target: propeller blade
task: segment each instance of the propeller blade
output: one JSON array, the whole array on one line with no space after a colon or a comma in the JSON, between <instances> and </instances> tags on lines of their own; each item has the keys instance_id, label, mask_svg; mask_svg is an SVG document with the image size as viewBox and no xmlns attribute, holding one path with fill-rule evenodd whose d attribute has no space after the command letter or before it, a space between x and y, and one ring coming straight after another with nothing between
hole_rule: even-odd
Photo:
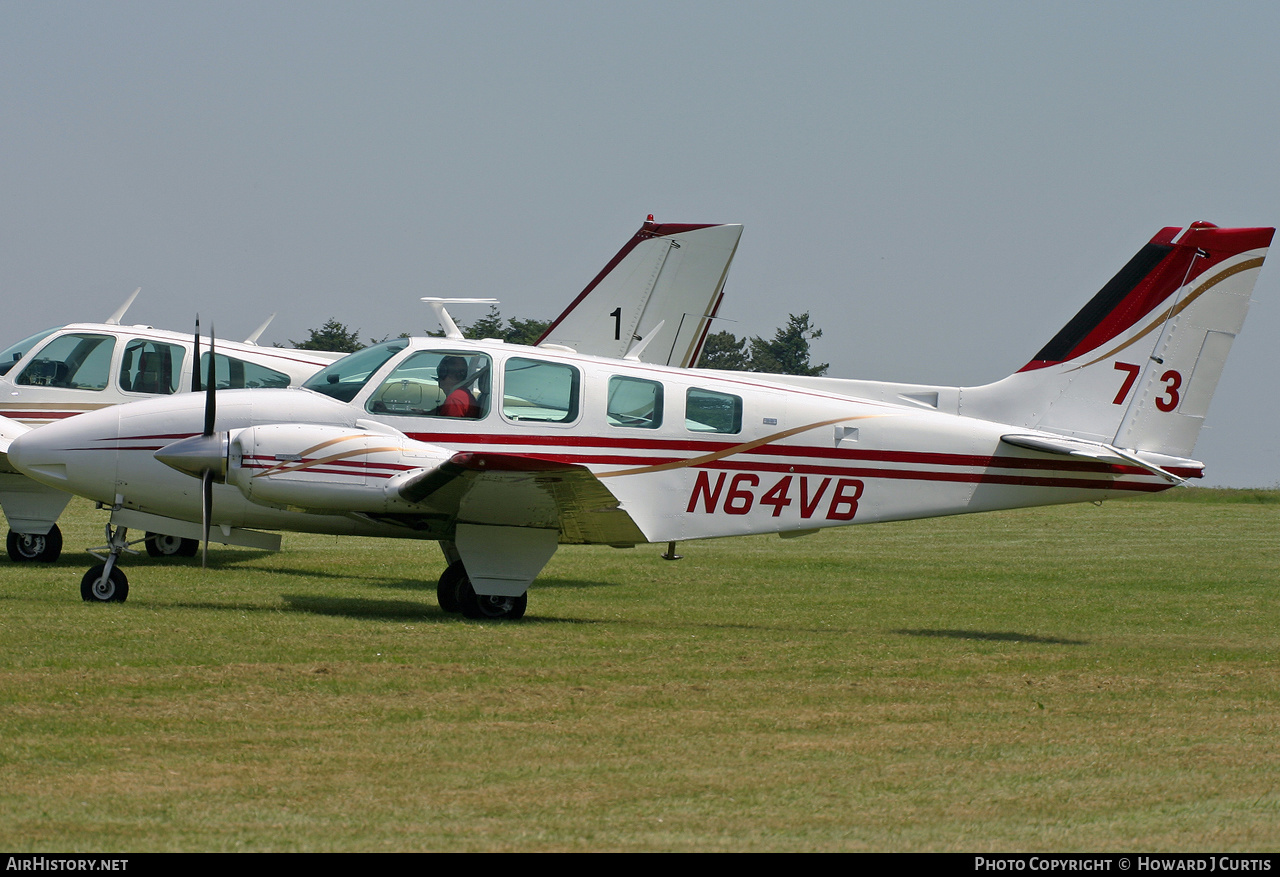
<instances>
[{"instance_id":1,"label":"propeller blade","mask_svg":"<svg viewBox=\"0 0 1280 877\"><path fill-rule=\"evenodd\" d=\"M209 361L207 374L205 415L203 435L207 437L213 435L216 415L216 408L215 391L216 387L215 374L215 348L214 331L211 323L211 333L209 351Z\"/></svg>"},{"instance_id":2,"label":"propeller blade","mask_svg":"<svg viewBox=\"0 0 1280 877\"><path fill-rule=\"evenodd\" d=\"M195 323L193 364L192 373L191 386L192 392L201 392L202 388L200 374L200 326L199 317L197 313Z\"/></svg>"},{"instance_id":3,"label":"propeller blade","mask_svg":"<svg viewBox=\"0 0 1280 877\"><path fill-rule=\"evenodd\" d=\"M207 558L211 524L212 507L213 473L206 469L202 476L202 523L203 539L202 568L207 567Z\"/></svg>"}]
</instances>

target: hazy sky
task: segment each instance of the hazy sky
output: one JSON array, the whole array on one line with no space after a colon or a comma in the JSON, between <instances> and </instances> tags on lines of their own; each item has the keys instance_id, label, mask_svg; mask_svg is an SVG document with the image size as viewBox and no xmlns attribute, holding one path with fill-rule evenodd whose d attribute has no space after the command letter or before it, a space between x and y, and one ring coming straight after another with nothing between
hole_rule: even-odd
<instances>
[{"instance_id":1,"label":"hazy sky","mask_svg":"<svg viewBox=\"0 0 1280 877\"><path fill-rule=\"evenodd\" d=\"M280 313L262 340L286 342L334 317L369 338L434 328L421 295L497 296L504 316L553 318L651 213L666 222L741 222L746 226L722 310L735 334L771 334L790 314L808 310L824 334L813 353L839 376L960 384L986 383L1021 367L1160 227L1206 220L1223 225L1275 225L1280 219L1280 4L1161 2L415 2L0 2L0 277L5 305L0 347L53 324L105 318L138 285L144 289L126 321L186 330L197 311L225 337L243 338L274 310ZM1268 388L1280 330L1280 252L1263 270L1249 318L1229 361L1195 455L1207 463L1206 485L1280 485L1280 412Z\"/></svg>"}]
</instances>

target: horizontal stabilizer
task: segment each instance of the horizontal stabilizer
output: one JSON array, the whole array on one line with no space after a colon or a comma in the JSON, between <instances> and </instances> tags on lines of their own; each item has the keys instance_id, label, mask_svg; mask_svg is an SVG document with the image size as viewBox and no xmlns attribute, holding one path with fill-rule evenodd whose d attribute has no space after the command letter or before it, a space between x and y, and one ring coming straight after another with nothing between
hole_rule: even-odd
<instances>
[{"instance_id":1,"label":"horizontal stabilizer","mask_svg":"<svg viewBox=\"0 0 1280 877\"><path fill-rule=\"evenodd\" d=\"M1010 435L1001 436L1001 441L1012 446L1045 453L1085 458L1116 465L1132 465L1156 475L1174 484L1182 484L1188 480L1124 450L1102 443L1064 437L1051 437L1035 435ZM1197 468L1200 464L1190 460L1181 462Z\"/></svg>"}]
</instances>

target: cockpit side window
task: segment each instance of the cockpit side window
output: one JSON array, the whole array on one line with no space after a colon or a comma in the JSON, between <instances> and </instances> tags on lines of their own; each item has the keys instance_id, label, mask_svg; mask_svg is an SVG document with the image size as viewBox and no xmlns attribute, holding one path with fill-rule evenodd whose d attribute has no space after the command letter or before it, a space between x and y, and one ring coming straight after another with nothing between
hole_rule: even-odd
<instances>
[{"instance_id":1,"label":"cockpit side window","mask_svg":"<svg viewBox=\"0 0 1280 877\"><path fill-rule=\"evenodd\" d=\"M180 345L142 339L134 339L127 342L121 363L119 386L122 391L127 392L158 395L168 395L176 392L185 354L184 348Z\"/></svg>"},{"instance_id":2,"label":"cockpit side window","mask_svg":"<svg viewBox=\"0 0 1280 877\"><path fill-rule=\"evenodd\" d=\"M479 420L488 413L490 400L491 359L488 355L465 351L424 350L410 355L394 369L369 398L366 408L370 413L407 416L453 417Z\"/></svg>"},{"instance_id":3,"label":"cockpit side window","mask_svg":"<svg viewBox=\"0 0 1280 877\"><path fill-rule=\"evenodd\" d=\"M48 344L23 369L15 383L22 385L99 391L105 389L109 381L111 361L115 340L113 336L82 333L63 335Z\"/></svg>"},{"instance_id":4,"label":"cockpit side window","mask_svg":"<svg viewBox=\"0 0 1280 877\"><path fill-rule=\"evenodd\" d=\"M346 356L318 372L304 383L303 387L345 402L351 401L379 369L393 357L407 347L408 340L398 339L373 346Z\"/></svg>"}]
</instances>

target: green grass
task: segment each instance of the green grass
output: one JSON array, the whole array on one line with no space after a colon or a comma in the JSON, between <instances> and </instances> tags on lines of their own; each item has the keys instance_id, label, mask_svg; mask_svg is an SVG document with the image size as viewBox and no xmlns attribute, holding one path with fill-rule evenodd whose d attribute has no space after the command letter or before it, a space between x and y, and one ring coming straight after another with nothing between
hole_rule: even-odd
<instances>
[{"instance_id":1,"label":"green grass","mask_svg":"<svg viewBox=\"0 0 1280 877\"><path fill-rule=\"evenodd\" d=\"M1182 490L1149 499L851 528L795 539L764 537L681 544L678 564L659 559L664 548L563 547L531 591L529 617L518 623L473 623L437 610L433 585L444 563L435 544L288 535L281 554L213 547L209 571L190 561L126 560L132 593L126 605L82 604L77 585L89 559L77 549L102 541L101 514L76 502L63 521L67 552L54 566L0 563L0 848L21 851L705 850L1264 851L1280 847L1280 715L1279 492Z\"/></svg>"}]
</instances>

